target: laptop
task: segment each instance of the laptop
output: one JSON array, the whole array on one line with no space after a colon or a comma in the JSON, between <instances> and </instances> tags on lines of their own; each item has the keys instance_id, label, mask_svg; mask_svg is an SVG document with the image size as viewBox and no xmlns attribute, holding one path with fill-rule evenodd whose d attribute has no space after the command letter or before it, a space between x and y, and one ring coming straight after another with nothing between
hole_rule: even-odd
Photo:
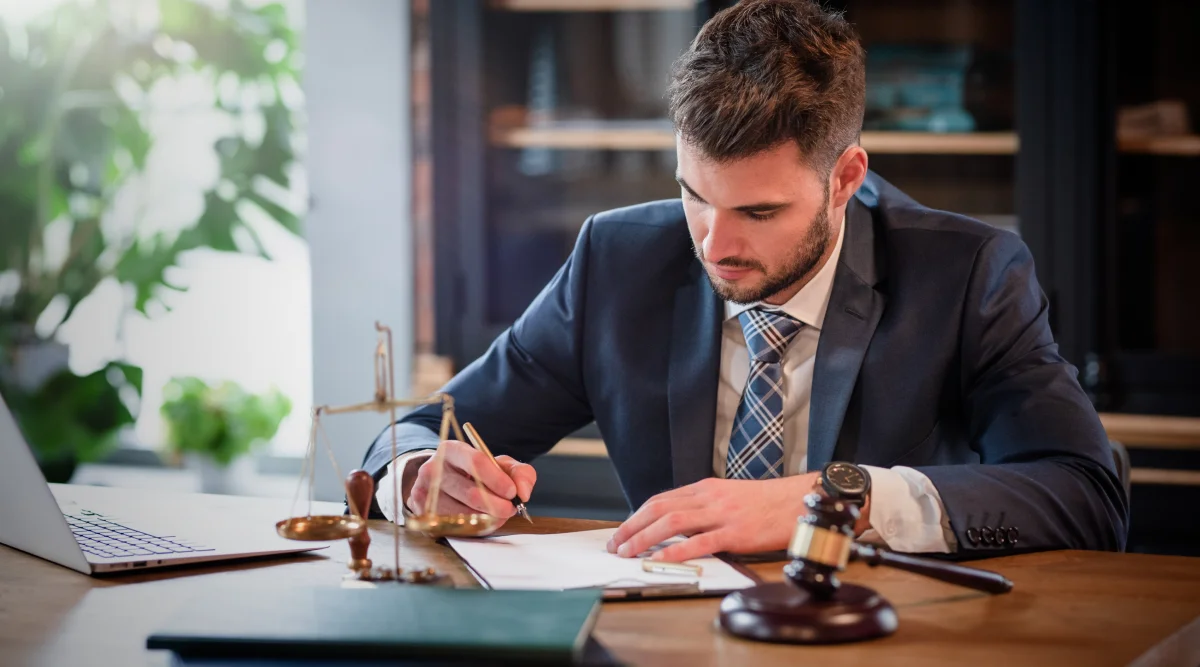
<instances>
[{"instance_id":1,"label":"laptop","mask_svg":"<svg viewBox=\"0 0 1200 667\"><path fill-rule=\"evenodd\" d=\"M274 524L287 516L289 501L285 500L149 491L47 483L10 410L0 396L0 543L86 574L100 574L215 561L297 553L325 548L328 544L285 540L277 535Z\"/></svg>"}]
</instances>

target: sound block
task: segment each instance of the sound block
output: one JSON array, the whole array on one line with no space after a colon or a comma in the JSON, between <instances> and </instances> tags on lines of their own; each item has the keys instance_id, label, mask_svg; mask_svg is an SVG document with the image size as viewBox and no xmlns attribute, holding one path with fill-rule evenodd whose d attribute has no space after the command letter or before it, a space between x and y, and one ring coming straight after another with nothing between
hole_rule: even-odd
<instances>
[{"instance_id":1,"label":"sound block","mask_svg":"<svg viewBox=\"0 0 1200 667\"><path fill-rule=\"evenodd\" d=\"M783 582L759 585L727 595L720 605L720 624L727 632L740 637L758 641L811 644L861 641L889 635L897 629L898 621L894 608L879 594L869 588L843 583L830 600L819 600L806 591L790 583Z\"/></svg>"}]
</instances>

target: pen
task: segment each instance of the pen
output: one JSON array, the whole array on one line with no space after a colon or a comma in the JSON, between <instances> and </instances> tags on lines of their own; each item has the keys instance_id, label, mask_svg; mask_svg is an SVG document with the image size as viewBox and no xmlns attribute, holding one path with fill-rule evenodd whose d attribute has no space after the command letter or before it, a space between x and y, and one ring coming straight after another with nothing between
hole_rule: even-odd
<instances>
[{"instance_id":1,"label":"pen","mask_svg":"<svg viewBox=\"0 0 1200 667\"><path fill-rule=\"evenodd\" d=\"M674 574L688 576L700 576L702 573L702 566L685 563L677 563L665 561L654 561L647 559L642 559L642 570L649 573Z\"/></svg>"},{"instance_id":2,"label":"pen","mask_svg":"<svg viewBox=\"0 0 1200 667\"><path fill-rule=\"evenodd\" d=\"M697 595L702 592L698 582L688 582L639 586L626 588L620 587L607 587L603 589L602 598L613 600L633 600L646 598L667 597L684 597Z\"/></svg>"},{"instance_id":3,"label":"pen","mask_svg":"<svg viewBox=\"0 0 1200 667\"><path fill-rule=\"evenodd\" d=\"M469 422L465 422L462 427L467 437L471 444L484 453L499 470L504 471L474 428ZM514 497L511 501L515 507L518 514L524 518L532 524L533 522L523 502L520 502L519 497Z\"/></svg>"}]
</instances>

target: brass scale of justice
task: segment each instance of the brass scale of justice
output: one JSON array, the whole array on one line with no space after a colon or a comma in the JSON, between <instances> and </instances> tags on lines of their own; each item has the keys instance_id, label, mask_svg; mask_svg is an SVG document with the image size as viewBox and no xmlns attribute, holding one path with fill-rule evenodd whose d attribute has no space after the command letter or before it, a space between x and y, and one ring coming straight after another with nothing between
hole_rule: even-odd
<instances>
[{"instance_id":1,"label":"brass scale of justice","mask_svg":"<svg viewBox=\"0 0 1200 667\"><path fill-rule=\"evenodd\" d=\"M799 518L787 554L791 561L784 569L785 581L759 584L727 595L720 605L719 624L728 633L755 641L822 644L860 641L889 635L898 628L898 616L890 602L868 587L840 582L837 575L854 559L873 567L884 565L991 594L1010 592L1014 584L997 572L896 553L855 542L853 528L859 516L856 506L812 493L804 498L808 511ZM394 567L375 567L367 556L370 540L364 513L374 494L374 479L364 470L355 470L343 479L350 514L318 516L311 514L317 441L322 438L336 474L341 475L320 421L321 416L360 412L389 413L393 425L398 407L442 404L439 441L445 441L452 429L458 440L469 442L494 460L486 445L470 425L465 423L467 441L454 413L454 398L441 392L422 399L395 399L391 328L375 323L379 337L374 356L375 394L372 402L340 407L318 406L313 409L309 444L289 518L275 524L279 535L287 539L309 541L350 540L350 577L369 582L435 583L440 577L434 568L404 570L400 567L399 524L392 522ZM403 529L433 537L482 537L492 533L501 525L497 517L486 514L438 514L437 503L445 467L443 449L434 454L434 473L428 497L421 513L406 516ZM304 516L295 516L295 506L306 476L309 483L309 512ZM399 516L399 475L393 475L393 516ZM393 430L391 460L395 460L397 445ZM474 469L470 471L476 485L483 490Z\"/></svg>"},{"instance_id":2,"label":"brass scale of justice","mask_svg":"<svg viewBox=\"0 0 1200 667\"><path fill-rule=\"evenodd\" d=\"M310 435L300 479L288 518L276 524L277 533L283 538L301 541L330 541L348 539L351 551L349 567L356 579L372 582L433 583L440 577L434 568L404 570L400 564L400 524L391 521L394 563L392 567L374 566L368 555L370 540L366 516L374 491L374 479L364 470L355 470L343 479L322 424L321 416L365 412L386 413L390 415L389 427L397 421L397 408L442 404L439 441L446 441L452 429L458 441L469 442L492 458L491 453L476 432L467 423L467 441L454 413L454 397L444 393L436 393L425 398L397 399L395 393L392 333L390 328L377 322L375 326L378 336L374 357L375 390L373 400L365 403L343 406L315 406L312 410ZM494 532L500 525L498 518L485 513L455 514L438 514L437 503L445 467L443 450L434 455L434 473L428 498L420 513L406 516L403 529L433 538L454 537L482 537ZM312 515L312 507L318 439L322 442L338 477L342 479L350 513L339 515ZM308 512L302 516L295 516L296 503L306 478L308 482ZM393 474L393 516L401 516L399 504L399 474ZM391 431L391 461L397 457L396 435ZM472 469L471 476L482 492L484 487Z\"/></svg>"}]
</instances>

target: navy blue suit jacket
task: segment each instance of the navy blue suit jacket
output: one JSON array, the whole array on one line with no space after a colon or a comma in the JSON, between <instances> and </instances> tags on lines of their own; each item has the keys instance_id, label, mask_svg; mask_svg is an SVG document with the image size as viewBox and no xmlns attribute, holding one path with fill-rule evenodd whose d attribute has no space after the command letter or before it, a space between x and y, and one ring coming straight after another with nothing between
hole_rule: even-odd
<instances>
[{"instance_id":1,"label":"navy blue suit jacket","mask_svg":"<svg viewBox=\"0 0 1200 667\"><path fill-rule=\"evenodd\" d=\"M1017 236L968 218L923 207L873 173L848 206L844 241L815 361L808 440L808 469L818 470L833 459L879 466L912 466L928 476L939 491L963 557L1052 548L1123 549L1128 506L1101 423L1077 381L1075 369L1059 356L1048 322L1048 303L1036 280L1031 254ZM458 417L477 426L495 452L528 461L595 419L628 501L634 509L655 494L711 476L723 306L693 251L680 200L669 200L599 213L584 223L572 255L518 321L443 389L454 397ZM436 446L440 409L433 405L408 414L396 427L401 451ZM391 438L381 436L366 454L364 468L381 478L389 458ZM1000 529L1006 539L983 541Z\"/></svg>"}]
</instances>

